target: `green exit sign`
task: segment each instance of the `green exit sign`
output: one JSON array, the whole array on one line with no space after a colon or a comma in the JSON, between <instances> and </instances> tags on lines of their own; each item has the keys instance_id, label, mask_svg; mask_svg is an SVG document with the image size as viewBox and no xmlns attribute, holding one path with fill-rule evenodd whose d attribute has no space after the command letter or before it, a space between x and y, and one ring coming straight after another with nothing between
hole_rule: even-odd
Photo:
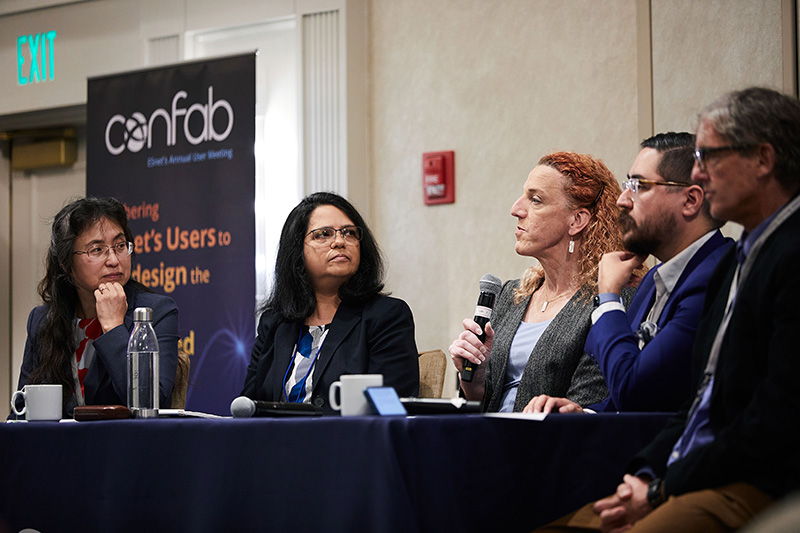
<instances>
[{"instance_id":1,"label":"green exit sign","mask_svg":"<svg viewBox=\"0 0 800 533\"><path fill-rule=\"evenodd\" d=\"M22 86L34 83L50 81L54 79L54 41L56 37L56 31L49 31L36 34L17 36L17 76L18 84Z\"/></svg>"}]
</instances>

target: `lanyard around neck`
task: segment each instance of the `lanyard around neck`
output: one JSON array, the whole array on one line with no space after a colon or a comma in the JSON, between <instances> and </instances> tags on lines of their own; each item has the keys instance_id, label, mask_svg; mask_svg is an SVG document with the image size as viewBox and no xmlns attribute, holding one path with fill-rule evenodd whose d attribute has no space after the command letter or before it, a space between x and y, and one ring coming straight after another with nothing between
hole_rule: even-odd
<instances>
[{"instance_id":1,"label":"lanyard around neck","mask_svg":"<svg viewBox=\"0 0 800 533\"><path fill-rule=\"evenodd\" d=\"M293 401L287 396L286 389L286 383L290 370L294 365L300 342L304 332L304 327L301 326L297 341L293 349L293 353L283 379L282 386L282 393L288 403ZM300 390L304 390L306 385L307 379L314 368L315 364L320 352L325 339L325 330L322 331L323 337L305 375L299 382L302 385ZM313 344L313 336L309 327L308 333L312 338L312 346ZM295 403L300 403L302 402L296 401Z\"/></svg>"}]
</instances>

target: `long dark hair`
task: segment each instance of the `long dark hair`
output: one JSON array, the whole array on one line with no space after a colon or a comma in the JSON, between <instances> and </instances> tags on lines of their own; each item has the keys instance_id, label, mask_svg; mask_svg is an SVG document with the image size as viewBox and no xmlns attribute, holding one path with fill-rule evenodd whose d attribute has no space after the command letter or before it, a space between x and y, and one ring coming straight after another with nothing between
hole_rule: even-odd
<instances>
[{"instance_id":1,"label":"long dark hair","mask_svg":"<svg viewBox=\"0 0 800 533\"><path fill-rule=\"evenodd\" d=\"M360 262L357 272L339 288L339 296L343 302L357 303L366 301L378 295L383 289L384 266L379 247L365 221L353 205L340 195L327 192L318 192L305 197L289 214L281 232L275 267L274 279L271 295L261 310L268 309L281 314L285 319L296 320L310 316L316 305L316 296L305 265L304 242L311 213L319 206L330 205L339 209L357 226L362 229L362 237L360 243Z\"/></svg>"},{"instance_id":2,"label":"long dark hair","mask_svg":"<svg viewBox=\"0 0 800 533\"><path fill-rule=\"evenodd\" d=\"M61 384L66 399L74 392L74 379L72 373L72 360L76 348L74 323L79 302L77 290L72 279L74 241L81 234L102 219L107 219L121 227L127 241L133 242L133 236L127 224L127 215L124 207L117 199L88 197L76 200L62 208L55 217L52 226L50 244L45 262L46 272L38 287L38 293L47 307L47 314L38 331L38 362L30 377L30 383L44 383ZM128 283L141 287L132 278Z\"/></svg>"}]
</instances>

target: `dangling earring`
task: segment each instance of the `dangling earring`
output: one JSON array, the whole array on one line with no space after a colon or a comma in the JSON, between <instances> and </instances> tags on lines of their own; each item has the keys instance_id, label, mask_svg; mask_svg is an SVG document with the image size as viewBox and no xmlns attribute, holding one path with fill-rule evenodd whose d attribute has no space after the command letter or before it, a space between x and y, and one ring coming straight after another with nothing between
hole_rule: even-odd
<instances>
[{"instance_id":1,"label":"dangling earring","mask_svg":"<svg viewBox=\"0 0 800 533\"><path fill-rule=\"evenodd\" d=\"M568 251L569 251L570 254L574 253L574 240L571 238L570 238Z\"/></svg>"}]
</instances>

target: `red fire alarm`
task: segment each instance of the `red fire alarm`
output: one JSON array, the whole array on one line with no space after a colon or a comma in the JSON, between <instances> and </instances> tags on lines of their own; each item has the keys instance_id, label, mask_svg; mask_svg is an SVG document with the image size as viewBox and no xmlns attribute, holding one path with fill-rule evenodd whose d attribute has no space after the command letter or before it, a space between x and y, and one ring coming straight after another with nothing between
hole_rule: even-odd
<instances>
[{"instance_id":1,"label":"red fire alarm","mask_svg":"<svg viewBox=\"0 0 800 533\"><path fill-rule=\"evenodd\" d=\"M449 203L454 203L455 199L454 170L454 151L444 151L442 152L423 153L423 191L425 204L429 205Z\"/></svg>"}]
</instances>

